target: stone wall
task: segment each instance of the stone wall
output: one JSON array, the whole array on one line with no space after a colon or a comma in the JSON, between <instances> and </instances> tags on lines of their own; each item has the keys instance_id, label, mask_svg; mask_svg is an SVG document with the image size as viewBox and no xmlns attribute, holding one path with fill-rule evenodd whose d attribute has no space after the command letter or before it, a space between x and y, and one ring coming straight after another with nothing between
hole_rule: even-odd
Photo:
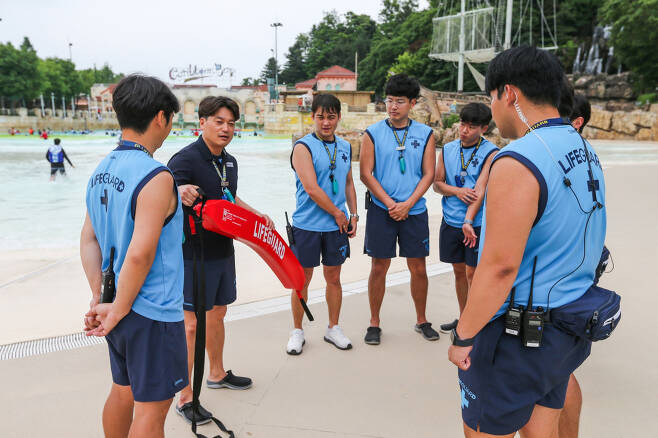
<instances>
[{"instance_id":1,"label":"stone wall","mask_svg":"<svg viewBox=\"0 0 658 438\"><path fill-rule=\"evenodd\" d=\"M50 109L46 109L46 117L40 117L40 111L37 111L37 115L28 115L27 110L19 112L19 116L0 116L0 132L5 133L13 127L22 131L26 131L30 128L35 130L44 129L48 129L56 131L81 130L99 130L120 129L114 113L108 113L104 114L102 120L98 120L92 113L92 118L87 118L88 115L86 111L76 111L76 118L69 117L62 118L61 110L57 110L55 116L53 117ZM71 112L67 112L67 116Z\"/></svg>"},{"instance_id":2,"label":"stone wall","mask_svg":"<svg viewBox=\"0 0 658 438\"><path fill-rule=\"evenodd\" d=\"M264 115L265 131L268 134L287 135L304 135L313 130L313 120L310 112L290 111L285 111L285 104L278 103L273 105L266 105L266 109ZM369 126L387 117L386 112L375 112L375 104L370 103L366 112L354 112L349 110L349 105L345 104L342 105L341 114L340 129L344 131L350 131L354 130L363 131Z\"/></svg>"},{"instance_id":3,"label":"stone wall","mask_svg":"<svg viewBox=\"0 0 658 438\"><path fill-rule=\"evenodd\" d=\"M595 75L569 75L570 78L576 92L585 95L593 106L595 105L605 110L612 111L632 111L636 109L635 101L637 96L631 85L631 75L629 71L621 74L609 75L605 74Z\"/></svg>"},{"instance_id":4,"label":"stone wall","mask_svg":"<svg viewBox=\"0 0 658 438\"><path fill-rule=\"evenodd\" d=\"M637 110L629 112L621 111L607 111L593 106L591 117L589 122L583 133L586 138L593 139L610 139L621 140L658 141L658 105L653 104L650 111L643 111Z\"/></svg>"}]
</instances>

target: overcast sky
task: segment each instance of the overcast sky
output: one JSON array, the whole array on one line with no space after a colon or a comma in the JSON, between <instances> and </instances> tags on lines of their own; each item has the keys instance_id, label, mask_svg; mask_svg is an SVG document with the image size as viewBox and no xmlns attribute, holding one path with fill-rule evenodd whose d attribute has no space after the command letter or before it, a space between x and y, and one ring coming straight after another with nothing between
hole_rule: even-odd
<instances>
[{"instance_id":1,"label":"overcast sky","mask_svg":"<svg viewBox=\"0 0 658 438\"><path fill-rule=\"evenodd\" d=\"M367 14L377 21L382 0L334 0L330 3L304 0L205 0L201 1L187 0L111 0L107 1L85 0L2 0L0 11L0 41L20 44L24 36L28 36L41 58L52 57L69 58L68 42L72 43L72 56L77 68L100 67L107 61L115 72L141 72L157 76L170 82L168 75L172 67L182 68L190 64L209 67L215 63L235 69L232 85L238 85L243 77L257 77L274 48L274 30L269 24L276 22L283 23L278 32L279 65L284 65L287 49L294 41L297 34L309 31L312 25L320 21L325 11L334 9L340 14L350 11ZM421 8L427 7L427 1L420 1Z\"/></svg>"}]
</instances>

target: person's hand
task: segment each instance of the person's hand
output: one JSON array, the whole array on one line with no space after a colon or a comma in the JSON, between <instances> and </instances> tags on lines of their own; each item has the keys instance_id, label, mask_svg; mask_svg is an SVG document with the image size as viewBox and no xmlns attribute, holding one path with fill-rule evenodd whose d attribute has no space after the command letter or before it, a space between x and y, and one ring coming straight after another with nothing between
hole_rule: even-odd
<instances>
[{"instance_id":1,"label":"person's hand","mask_svg":"<svg viewBox=\"0 0 658 438\"><path fill-rule=\"evenodd\" d=\"M85 323L84 331L92 330L99 326L100 322L96 320L96 314L93 310L94 306L97 304L99 299L96 297L92 297L90 304L90 309L86 315L85 313L84 320L84 325Z\"/></svg>"},{"instance_id":2,"label":"person's hand","mask_svg":"<svg viewBox=\"0 0 658 438\"><path fill-rule=\"evenodd\" d=\"M474 189L463 187L461 188L456 188L457 192L456 196L463 202L466 204L470 204L474 202L478 199L478 197Z\"/></svg>"},{"instance_id":3,"label":"person's hand","mask_svg":"<svg viewBox=\"0 0 658 438\"><path fill-rule=\"evenodd\" d=\"M471 364L470 353L473 347L472 346L466 347L462 347L451 345L448 350L448 357L450 361L454 364L460 369L464 371L468 370Z\"/></svg>"},{"instance_id":4,"label":"person's hand","mask_svg":"<svg viewBox=\"0 0 658 438\"><path fill-rule=\"evenodd\" d=\"M342 233L347 232L348 222L347 218L344 212L340 210L336 210L338 211L333 215L335 221L339 228L339 232Z\"/></svg>"},{"instance_id":5,"label":"person's hand","mask_svg":"<svg viewBox=\"0 0 658 438\"><path fill-rule=\"evenodd\" d=\"M111 332L113 328L117 325L126 314L118 311L114 303L105 303L96 305L84 316L90 316L95 315L95 320L99 322L98 326L86 332L86 336L96 336L101 337L105 336Z\"/></svg>"},{"instance_id":6,"label":"person's hand","mask_svg":"<svg viewBox=\"0 0 658 438\"><path fill-rule=\"evenodd\" d=\"M183 205L190 207L194 204L195 200L200 196L197 190L198 186L190 184L183 185L178 186L178 191L181 198Z\"/></svg>"},{"instance_id":7,"label":"person's hand","mask_svg":"<svg viewBox=\"0 0 658 438\"><path fill-rule=\"evenodd\" d=\"M409 212L411 208L411 204L407 201L403 201L405 202L400 202L396 203L393 207L389 208L389 214L391 218L397 221L401 221L407 219Z\"/></svg>"},{"instance_id":8,"label":"person's hand","mask_svg":"<svg viewBox=\"0 0 658 438\"><path fill-rule=\"evenodd\" d=\"M350 220L351 228L351 230L352 231L348 232L348 237L351 238L355 237L357 229L357 218L355 217L351 217Z\"/></svg>"},{"instance_id":9,"label":"person's hand","mask_svg":"<svg viewBox=\"0 0 658 438\"><path fill-rule=\"evenodd\" d=\"M462 230L465 237L463 241L466 247L471 248L475 247L477 240L477 236L472 225L464 223L462 227Z\"/></svg>"},{"instance_id":10,"label":"person's hand","mask_svg":"<svg viewBox=\"0 0 658 438\"><path fill-rule=\"evenodd\" d=\"M275 228L273 220L267 215L265 214L260 216L262 217L262 218L266 223L266 225L268 229L273 229Z\"/></svg>"}]
</instances>

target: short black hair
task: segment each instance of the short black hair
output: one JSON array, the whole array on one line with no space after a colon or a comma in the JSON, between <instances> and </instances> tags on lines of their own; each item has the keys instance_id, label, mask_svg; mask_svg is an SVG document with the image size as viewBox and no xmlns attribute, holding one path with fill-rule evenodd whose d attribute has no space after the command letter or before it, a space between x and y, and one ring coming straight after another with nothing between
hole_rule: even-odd
<instances>
[{"instance_id":1,"label":"short black hair","mask_svg":"<svg viewBox=\"0 0 658 438\"><path fill-rule=\"evenodd\" d=\"M498 54L489 64L485 80L485 90L488 95L492 90L497 90L500 97L506 84L514 85L519 88L530 101L536 104L549 104L557 108L560 103L560 91L564 74L563 69L555 55L539 48L525 45L508 49Z\"/></svg>"},{"instance_id":2,"label":"short black hair","mask_svg":"<svg viewBox=\"0 0 658 438\"><path fill-rule=\"evenodd\" d=\"M579 130L580 133L587 124L591 117L591 106L586 96L579 94L574 94L574 100L573 111L571 114L571 118L572 120L578 117L582 117L584 121L583 124Z\"/></svg>"},{"instance_id":3,"label":"short black hair","mask_svg":"<svg viewBox=\"0 0 658 438\"><path fill-rule=\"evenodd\" d=\"M486 104L473 102L464 106L460 112L460 121L473 124L480 126L489 125L492 118L492 114L490 109Z\"/></svg>"},{"instance_id":4,"label":"short black hair","mask_svg":"<svg viewBox=\"0 0 658 438\"><path fill-rule=\"evenodd\" d=\"M117 85L112 94L112 105L116 114L121 129L129 128L141 133L145 132L152 120L163 110L168 122L174 114L180 110L180 106L176 97L165 83L154 77L137 74L132 74L122 79Z\"/></svg>"},{"instance_id":5,"label":"short black hair","mask_svg":"<svg viewBox=\"0 0 658 438\"><path fill-rule=\"evenodd\" d=\"M54 139L54 144L57 145L59 145L61 143L61 139L57 138Z\"/></svg>"},{"instance_id":6,"label":"short black hair","mask_svg":"<svg viewBox=\"0 0 658 438\"><path fill-rule=\"evenodd\" d=\"M386 83L385 88L385 95L390 96L403 96L408 98L409 100L418 98L420 93L420 85L416 78L410 77L405 74L397 74L390 77Z\"/></svg>"},{"instance_id":7,"label":"short black hair","mask_svg":"<svg viewBox=\"0 0 658 438\"><path fill-rule=\"evenodd\" d=\"M207 118L213 115L222 108L226 108L234 115L234 121L239 120L240 116L239 106L233 99L223 96L208 96L201 101L198 108L198 114L199 118Z\"/></svg>"},{"instance_id":8,"label":"short black hair","mask_svg":"<svg viewBox=\"0 0 658 438\"><path fill-rule=\"evenodd\" d=\"M562 84L560 90L560 102L558 108L559 115L563 118L570 118L573 110L574 104L574 90L567 77L564 74Z\"/></svg>"},{"instance_id":9,"label":"short black hair","mask_svg":"<svg viewBox=\"0 0 658 438\"><path fill-rule=\"evenodd\" d=\"M328 113L334 113L340 116L341 112L341 103L339 99L335 96L331 94L326 94L316 94L313 99L311 109L313 114L314 114L321 109Z\"/></svg>"}]
</instances>

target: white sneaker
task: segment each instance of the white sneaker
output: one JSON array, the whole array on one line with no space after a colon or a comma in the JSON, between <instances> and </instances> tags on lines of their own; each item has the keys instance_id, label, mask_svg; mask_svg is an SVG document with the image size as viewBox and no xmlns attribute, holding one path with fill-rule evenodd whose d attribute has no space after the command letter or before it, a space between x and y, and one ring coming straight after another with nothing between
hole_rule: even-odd
<instances>
[{"instance_id":1,"label":"white sneaker","mask_svg":"<svg viewBox=\"0 0 658 438\"><path fill-rule=\"evenodd\" d=\"M331 343L339 349L344 350L352 349L352 345L350 339L346 337L341 328L337 325L330 328L328 328L324 337L324 341Z\"/></svg>"},{"instance_id":2,"label":"white sneaker","mask_svg":"<svg viewBox=\"0 0 658 438\"><path fill-rule=\"evenodd\" d=\"M298 355L302 353L302 349L304 344L305 344L304 333L302 329L293 329L290 334L290 337L287 346L286 350L288 354L293 355Z\"/></svg>"}]
</instances>

